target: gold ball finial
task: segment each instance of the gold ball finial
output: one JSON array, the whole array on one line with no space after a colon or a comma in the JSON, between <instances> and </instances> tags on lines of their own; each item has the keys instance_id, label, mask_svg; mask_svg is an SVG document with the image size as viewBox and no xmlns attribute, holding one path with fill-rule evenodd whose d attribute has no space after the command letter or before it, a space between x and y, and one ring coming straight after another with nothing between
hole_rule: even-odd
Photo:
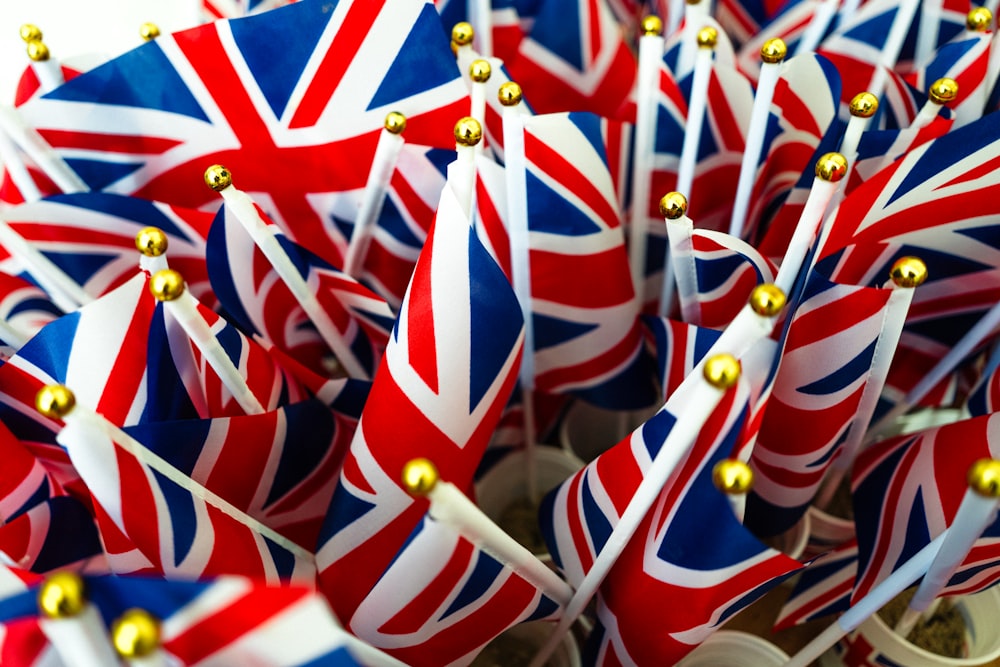
<instances>
[{"instance_id":1,"label":"gold ball finial","mask_svg":"<svg viewBox=\"0 0 1000 667\"><path fill-rule=\"evenodd\" d=\"M708 358L704 366L704 378L714 387L721 390L728 389L737 383L741 373L741 366L739 361L732 355L728 353L721 353Z\"/></svg>"},{"instance_id":2,"label":"gold ball finial","mask_svg":"<svg viewBox=\"0 0 1000 667\"><path fill-rule=\"evenodd\" d=\"M928 270L926 265L921 259L911 256L905 256L898 259L892 266L890 272L890 278L897 287L914 288L920 286L926 279L928 275Z\"/></svg>"},{"instance_id":3,"label":"gold ball finial","mask_svg":"<svg viewBox=\"0 0 1000 667\"><path fill-rule=\"evenodd\" d=\"M39 41L43 39L43 34L40 28L34 24L27 23L20 26L19 33L21 39L25 42Z\"/></svg>"},{"instance_id":4,"label":"gold ball finial","mask_svg":"<svg viewBox=\"0 0 1000 667\"><path fill-rule=\"evenodd\" d=\"M784 60L787 55L787 47L784 41L779 38L774 38L766 41L762 47L760 53L761 58L764 63L771 64L779 63Z\"/></svg>"},{"instance_id":5,"label":"gold ball finial","mask_svg":"<svg viewBox=\"0 0 1000 667\"><path fill-rule=\"evenodd\" d=\"M163 255L167 251L168 245L168 238L164 231L159 228L150 226L143 229L135 236L135 246L139 252L148 257L158 257Z\"/></svg>"},{"instance_id":6,"label":"gold ball finial","mask_svg":"<svg viewBox=\"0 0 1000 667\"><path fill-rule=\"evenodd\" d=\"M718 489L728 495L739 495L748 493L752 488L754 480L753 472L747 464L741 461L733 459L723 459L713 466L712 476L713 482Z\"/></svg>"},{"instance_id":7,"label":"gold ball finial","mask_svg":"<svg viewBox=\"0 0 1000 667\"><path fill-rule=\"evenodd\" d=\"M515 106L521 103L523 96L522 88L515 82L509 81L502 84L498 90L498 99L501 105L506 107Z\"/></svg>"},{"instance_id":8,"label":"gold ball finial","mask_svg":"<svg viewBox=\"0 0 1000 667\"><path fill-rule=\"evenodd\" d=\"M944 105L953 101L957 98L958 90L958 83L953 79L945 77L937 80L930 86L928 94L932 102L939 105Z\"/></svg>"},{"instance_id":9,"label":"gold ball finial","mask_svg":"<svg viewBox=\"0 0 1000 667\"><path fill-rule=\"evenodd\" d=\"M27 54L30 60L37 62L43 62L49 60L50 56L50 52L47 46L41 40L34 40L27 43Z\"/></svg>"},{"instance_id":10,"label":"gold ball finial","mask_svg":"<svg viewBox=\"0 0 1000 667\"><path fill-rule=\"evenodd\" d=\"M149 656L158 650L161 644L160 621L147 611L136 608L127 610L112 623L111 632L112 642L118 654L125 659L140 659Z\"/></svg>"},{"instance_id":11,"label":"gold ball finial","mask_svg":"<svg viewBox=\"0 0 1000 667\"><path fill-rule=\"evenodd\" d=\"M158 301L171 301L177 299L183 294L185 287L185 283L183 278L179 272L171 269L163 269L153 274L150 279L149 286L150 291Z\"/></svg>"},{"instance_id":12,"label":"gold ball finial","mask_svg":"<svg viewBox=\"0 0 1000 667\"><path fill-rule=\"evenodd\" d=\"M434 489L439 480L439 474L435 465L429 460L425 458L416 458L406 463L402 472L402 480L405 490L413 496L426 496Z\"/></svg>"},{"instance_id":13,"label":"gold ball finial","mask_svg":"<svg viewBox=\"0 0 1000 667\"><path fill-rule=\"evenodd\" d=\"M663 24L661 18L655 15L648 15L642 19L640 27L642 34L648 36L658 36L662 34L663 30Z\"/></svg>"},{"instance_id":14,"label":"gold ball finial","mask_svg":"<svg viewBox=\"0 0 1000 667\"><path fill-rule=\"evenodd\" d=\"M987 7L978 7L972 9L967 16L966 26L969 31L978 32L986 32L990 29L993 18L992 13Z\"/></svg>"},{"instance_id":15,"label":"gold ball finial","mask_svg":"<svg viewBox=\"0 0 1000 667\"><path fill-rule=\"evenodd\" d=\"M850 104L850 114L855 117L868 118L872 117L877 111L879 106L877 97L871 93L867 92L861 92L853 97Z\"/></svg>"},{"instance_id":16,"label":"gold ball finial","mask_svg":"<svg viewBox=\"0 0 1000 667\"><path fill-rule=\"evenodd\" d=\"M475 82L480 83L484 83L488 81L492 73L492 68L488 60L482 59L476 59L470 65L469 74L471 79Z\"/></svg>"},{"instance_id":17,"label":"gold ball finial","mask_svg":"<svg viewBox=\"0 0 1000 667\"><path fill-rule=\"evenodd\" d=\"M232 174L227 168L219 164L214 164L204 171L204 183L213 190L219 192L227 188L232 185Z\"/></svg>"},{"instance_id":18,"label":"gold ball finial","mask_svg":"<svg viewBox=\"0 0 1000 667\"><path fill-rule=\"evenodd\" d=\"M1000 498L1000 461L988 458L982 458L973 463L968 472L967 479L970 488L978 494L984 497L994 499Z\"/></svg>"},{"instance_id":19,"label":"gold ball finial","mask_svg":"<svg viewBox=\"0 0 1000 667\"><path fill-rule=\"evenodd\" d=\"M662 216L669 220L677 220L686 215L688 207L688 202L686 197L680 192L672 191L663 196L660 200L659 205L659 210Z\"/></svg>"},{"instance_id":20,"label":"gold ball finial","mask_svg":"<svg viewBox=\"0 0 1000 667\"><path fill-rule=\"evenodd\" d=\"M467 22L459 22L453 26L451 34L451 41L460 46L466 46L472 43L475 33L472 25Z\"/></svg>"},{"instance_id":21,"label":"gold ball finial","mask_svg":"<svg viewBox=\"0 0 1000 667\"><path fill-rule=\"evenodd\" d=\"M155 23L150 22L146 22L140 25L139 31L140 37L145 41L152 41L161 35L161 32L159 28Z\"/></svg>"},{"instance_id":22,"label":"gold ball finial","mask_svg":"<svg viewBox=\"0 0 1000 667\"><path fill-rule=\"evenodd\" d=\"M787 300L785 293L780 288L773 284L769 283L765 283L756 286L752 292L749 299L749 303L754 312L759 315L765 317L774 317L779 314L786 304Z\"/></svg>"},{"instance_id":23,"label":"gold ball finial","mask_svg":"<svg viewBox=\"0 0 1000 667\"><path fill-rule=\"evenodd\" d=\"M81 576L73 572L63 571L48 576L39 590L38 599L39 609L44 616L51 619L63 619L75 617L82 613L87 605L85 584Z\"/></svg>"},{"instance_id":24,"label":"gold ball finial","mask_svg":"<svg viewBox=\"0 0 1000 667\"><path fill-rule=\"evenodd\" d=\"M64 385L54 384L42 387L37 393L35 399L35 406L39 413L47 417L55 419L62 419L72 411L75 406L75 396L71 390Z\"/></svg>"},{"instance_id":25,"label":"gold ball finial","mask_svg":"<svg viewBox=\"0 0 1000 667\"><path fill-rule=\"evenodd\" d=\"M817 162L815 172L817 177L825 181L832 182L838 182L847 174L847 160L841 153L831 152L823 155Z\"/></svg>"},{"instance_id":26,"label":"gold ball finial","mask_svg":"<svg viewBox=\"0 0 1000 667\"><path fill-rule=\"evenodd\" d=\"M475 118L469 117L464 117L459 120L454 127L454 135L456 142L460 145L469 147L474 146L479 143L482 137L482 128L479 122Z\"/></svg>"},{"instance_id":27,"label":"gold ball finial","mask_svg":"<svg viewBox=\"0 0 1000 667\"><path fill-rule=\"evenodd\" d=\"M718 38L718 33L717 29L711 26L707 26L698 31L697 36L697 43L700 48L712 49L716 46Z\"/></svg>"},{"instance_id":28,"label":"gold ball finial","mask_svg":"<svg viewBox=\"0 0 1000 667\"><path fill-rule=\"evenodd\" d=\"M384 129L392 134L397 135L401 134L406 129L407 123L407 119L405 115L399 112L394 111L388 113L384 121Z\"/></svg>"}]
</instances>

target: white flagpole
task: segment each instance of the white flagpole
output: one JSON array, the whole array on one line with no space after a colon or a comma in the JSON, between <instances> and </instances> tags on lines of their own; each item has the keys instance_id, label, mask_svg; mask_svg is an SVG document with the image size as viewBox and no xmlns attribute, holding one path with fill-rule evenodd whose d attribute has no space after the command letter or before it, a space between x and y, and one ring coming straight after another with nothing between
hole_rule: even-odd
<instances>
[{"instance_id":1,"label":"white flagpole","mask_svg":"<svg viewBox=\"0 0 1000 667\"><path fill-rule=\"evenodd\" d=\"M834 19L836 15L840 0L821 0L807 28L798 42L794 55L797 56L815 52Z\"/></svg>"},{"instance_id":2,"label":"white flagpole","mask_svg":"<svg viewBox=\"0 0 1000 667\"><path fill-rule=\"evenodd\" d=\"M56 306L67 314L94 300L76 281L27 241L0 216L0 241L7 250L20 261L38 284L48 295Z\"/></svg>"},{"instance_id":3,"label":"white flagpole","mask_svg":"<svg viewBox=\"0 0 1000 667\"><path fill-rule=\"evenodd\" d=\"M41 614L39 626L50 642L66 667L104 667L117 664L117 659L98 610L87 601L84 580L77 574L67 570L50 575L44 582L39 590L39 606Z\"/></svg>"},{"instance_id":4,"label":"white flagpole","mask_svg":"<svg viewBox=\"0 0 1000 667\"><path fill-rule=\"evenodd\" d=\"M482 141L482 125L472 117L464 117L458 121L454 127L454 135L456 142L456 160L448 165L447 172L447 179L455 192L464 213L471 222L474 218L476 191L475 190L477 177L475 160L477 152L477 145Z\"/></svg>"},{"instance_id":5,"label":"white flagpole","mask_svg":"<svg viewBox=\"0 0 1000 667\"><path fill-rule=\"evenodd\" d=\"M875 70L866 89L879 98L884 91L888 71L894 69L907 34L913 22L917 10L921 4L920 0L901 0L897 7L895 16Z\"/></svg>"},{"instance_id":6,"label":"white flagpole","mask_svg":"<svg viewBox=\"0 0 1000 667\"><path fill-rule=\"evenodd\" d=\"M68 194L89 191L89 187L53 149L37 131L27 125L16 108L10 106L0 105L0 130L33 160L36 165L45 173L62 192Z\"/></svg>"},{"instance_id":7,"label":"white flagpole","mask_svg":"<svg viewBox=\"0 0 1000 667\"><path fill-rule=\"evenodd\" d=\"M931 123L938 115L942 107L956 100L959 91L957 82L953 79L947 78L940 78L931 85L928 91L928 99L919 111L910 126L914 130L925 127Z\"/></svg>"},{"instance_id":8,"label":"white flagpole","mask_svg":"<svg viewBox=\"0 0 1000 667\"><path fill-rule=\"evenodd\" d=\"M135 240L135 245L140 254L139 268L151 275L161 270L169 269L166 253L168 246L168 238L162 230L156 227L145 227L137 234Z\"/></svg>"},{"instance_id":9,"label":"white flagpole","mask_svg":"<svg viewBox=\"0 0 1000 667\"><path fill-rule=\"evenodd\" d=\"M677 279L671 249L672 244L671 233L671 228L678 223L685 226L690 239L690 232L693 228L693 224L687 216L687 199L680 192L670 192L661 198L659 208L667 227L668 239L665 250L664 265L664 273L659 305L658 316L662 318L668 317L673 308L675 296Z\"/></svg>"},{"instance_id":10,"label":"white flagpole","mask_svg":"<svg viewBox=\"0 0 1000 667\"><path fill-rule=\"evenodd\" d=\"M475 32L475 49L485 57L491 57L493 53L493 45L492 4L490 0L467 0L468 15Z\"/></svg>"},{"instance_id":11,"label":"white flagpole","mask_svg":"<svg viewBox=\"0 0 1000 667\"><path fill-rule=\"evenodd\" d=\"M713 57L713 52L718 36L716 28L709 26L700 30L697 34L698 51L695 60L686 127L678 170L677 191L690 198L706 107Z\"/></svg>"},{"instance_id":12,"label":"white flagpole","mask_svg":"<svg viewBox=\"0 0 1000 667\"><path fill-rule=\"evenodd\" d=\"M23 24L20 30L21 37L25 41L27 54L31 62L31 66L40 84L40 90L43 94L50 92L64 83L62 71L59 61L52 58L49 48L42 40L42 32L38 27L32 24Z\"/></svg>"},{"instance_id":13,"label":"white flagpole","mask_svg":"<svg viewBox=\"0 0 1000 667\"><path fill-rule=\"evenodd\" d=\"M468 73L470 84L470 116L480 123L481 127L486 128L486 97L488 93L487 86L492 74L492 67L489 60L483 58L479 58L470 62ZM484 142L480 141L476 146L476 156L482 155L484 147Z\"/></svg>"},{"instance_id":14,"label":"white flagpole","mask_svg":"<svg viewBox=\"0 0 1000 667\"><path fill-rule=\"evenodd\" d=\"M702 25L703 19L709 15L709 0L687 0L684 6L684 22L681 35L677 65L676 66L675 76L679 81L693 69L695 59L696 35L699 30L698 26Z\"/></svg>"}]
</instances>

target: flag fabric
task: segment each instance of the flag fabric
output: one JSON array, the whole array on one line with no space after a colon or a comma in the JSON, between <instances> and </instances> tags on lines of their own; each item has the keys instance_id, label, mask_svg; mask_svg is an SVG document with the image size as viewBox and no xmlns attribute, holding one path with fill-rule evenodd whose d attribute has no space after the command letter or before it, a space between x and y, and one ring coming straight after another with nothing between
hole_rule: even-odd
<instances>
[{"instance_id":1,"label":"flag fabric","mask_svg":"<svg viewBox=\"0 0 1000 667\"><path fill-rule=\"evenodd\" d=\"M850 607L851 596L857 573L858 553L857 541L853 539L827 552L807 564L799 579L779 613L775 623L775 630L780 630L846 610Z\"/></svg>"},{"instance_id":2,"label":"flag fabric","mask_svg":"<svg viewBox=\"0 0 1000 667\"><path fill-rule=\"evenodd\" d=\"M263 12L295 2L297 0L201 0L200 10L205 21L213 21L218 19L235 18Z\"/></svg>"},{"instance_id":3,"label":"flag fabric","mask_svg":"<svg viewBox=\"0 0 1000 667\"><path fill-rule=\"evenodd\" d=\"M61 316L63 312L51 300L43 290L32 283L18 276L0 271L0 319L5 325L0 333L0 341L14 349L18 348L25 341L34 335L45 325Z\"/></svg>"},{"instance_id":4,"label":"flag fabric","mask_svg":"<svg viewBox=\"0 0 1000 667\"><path fill-rule=\"evenodd\" d=\"M362 3L299 2L268 13L209 24L156 39L74 79L55 90L20 107L24 117L92 189L139 196L197 209L217 201L215 193L202 185L203 171L214 162L226 165L235 176L238 187L252 195L290 236L337 266L347 243L329 219L331 195L364 187L370 162L388 111L399 111L407 117L407 142L453 149L452 124L468 110L468 97L448 45L441 38L440 21L432 5L408 0L384 0ZM286 35L297 35L294 46L288 45Z\"/></svg>"},{"instance_id":5,"label":"flag fabric","mask_svg":"<svg viewBox=\"0 0 1000 667\"><path fill-rule=\"evenodd\" d=\"M800 0L789 2L785 0L720 0L715 13L718 21L730 38L739 45L743 45L757 35L768 30L772 24L795 8L811 3ZM782 37L785 35L777 34L774 37Z\"/></svg>"},{"instance_id":6,"label":"flag fabric","mask_svg":"<svg viewBox=\"0 0 1000 667\"><path fill-rule=\"evenodd\" d=\"M922 67L906 76L906 81L920 91L927 91L934 82L945 77L955 80L958 85L958 99L950 105L954 110L958 127L978 119L984 114L988 96L995 82L989 80L988 68L991 55L993 34L988 33L964 31L936 51L932 60Z\"/></svg>"},{"instance_id":7,"label":"flag fabric","mask_svg":"<svg viewBox=\"0 0 1000 667\"><path fill-rule=\"evenodd\" d=\"M80 568L93 563L104 564L104 556L95 521L87 506L73 496L57 496L40 501L25 512L6 522L0 528L0 562L39 573L46 573L66 568Z\"/></svg>"},{"instance_id":8,"label":"flag fabric","mask_svg":"<svg viewBox=\"0 0 1000 667\"><path fill-rule=\"evenodd\" d=\"M779 10L767 19L766 24L743 39L736 40L732 32L730 36L741 44L737 54L739 69L755 81L759 78L761 64L761 50L765 43L772 39L781 39L786 45L788 57L809 57L812 51L804 51L801 41L815 19L818 11L823 4L821 0L797 0L781 3ZM720 22L723 22L722 8L734 4L731 0L725 0L720 3L718 14ZM833 30L836 20L831 20L826 30L826 34L820 36L821 40Z\"/></svg>"},{"instance_id":9,"label":"flag fabric","mask_svg":"<svg viewBox=\"0 0 1000 667\"><path fill-rule=\"evenodd\" d=\"M966 408L972 416L981 416L1000 411L1000 372L996 369L1000 368L1000 357L995 348L987 359L979 377L969 393Z\"/></svg>"},{"instance_id":10,"label":"flag fabric","mask_svg":"<svg viewBox=\"0 0 1000 667\"><path fill-rule=\"evenodd\" d=\"M647 337L652 339L655 359L657 363L658 377L662 397L665 401L704 357L721 334L716 330L661 317L643 316L643 323L647 333Z\"/></svg>"}]
</instances>

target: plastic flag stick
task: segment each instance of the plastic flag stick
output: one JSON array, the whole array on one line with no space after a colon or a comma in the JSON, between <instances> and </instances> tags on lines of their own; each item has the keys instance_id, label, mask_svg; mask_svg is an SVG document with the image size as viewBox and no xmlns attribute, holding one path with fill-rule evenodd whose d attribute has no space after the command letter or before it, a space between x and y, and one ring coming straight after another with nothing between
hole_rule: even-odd
<instances>
[{"instance_id":1,"label":"plastic flag stick","mask_svg":"<svg viewBox=\"0 0 1000 667\"><path fill-rule=\"evenodd\" d=\"M695 58L694 70L684 137L678 170L677 191L686 196L690 196L707 104L708 90L711 75L714 47L718 37L717 30L712 27L705 27L697 33L698 52Z\"/></svg>"}]
</instances>

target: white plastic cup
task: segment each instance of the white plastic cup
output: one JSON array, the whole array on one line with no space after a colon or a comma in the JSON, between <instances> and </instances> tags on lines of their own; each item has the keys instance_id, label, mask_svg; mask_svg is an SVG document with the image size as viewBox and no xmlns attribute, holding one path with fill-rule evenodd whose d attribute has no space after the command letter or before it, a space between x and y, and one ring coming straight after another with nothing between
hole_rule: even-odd
<instances>
[{"instance_id":1,"label":"white plastic cup","mask_svg":"<svg viewBox=\"0 0 1000 667\"><path fill-rule=\"evenodd\" d=\"M560 445L583 461L590 462L626 437L657 412L658 408L630 411L615 411L603 409L578 400L568 411L560 426L559 437Z\"/></svg>"},{"instance_id":2,"label":"white plastic cup","mask_svg":"<svg viewBox=\"0 0 1000 667\"><path fill-rule=\"evenodd\" d=\"M807 515L810 519L810 531L804 553L807 558L815 557L845 543L854 537L856 532L854 521L832 515L812 505L808 511Z\"/></svg>"},{"instance_id":3,"label":"white plastic cup","mask_svg":"<svg viewBox=\"0 0 1000 667\"><path fill-rule=\"evenodd\" d=\"M779 667L789 660L789 656L780 649L764 639L748 633L729 630L721 630L716 632L678 663L676 667Z\"/></svg>"},{"instance_id":4,"label":"white plastic cup","mask_svg":"<svg viewBox=\"0 0 1000 667\"><path fill-rule=\"evenodd\" d=\"M534 621L515 625L499 636L503 639L508 639L533 648L530 652L532 656L540 650L554 629L554 624L546 621ZM548 659L547 667L581 667L581 659L579 649L572 633L568 633L559 646ZM473 660L471 667L493 667L492 662L481 659Z\"/></svg>"},{"instance_id":5,"label":"white plastic cup","mask_svg":"<svg viewBox=\"0 0 1000 667\"><path fill-rule=\"evenodd\" d=\"M920 649L895 633L876 614L863 623L858 629L821 657L822 667L883 667L887 665L902 665L908 667L974 667L988 664L1000 658L1000 633L997 628L997 619L1000 615L1000 590L992 588L979 594L961 597L956 602L956 607L966 621L967 643L967 655L963 658L948 658Z\"/></svg>"}]
</instances>

